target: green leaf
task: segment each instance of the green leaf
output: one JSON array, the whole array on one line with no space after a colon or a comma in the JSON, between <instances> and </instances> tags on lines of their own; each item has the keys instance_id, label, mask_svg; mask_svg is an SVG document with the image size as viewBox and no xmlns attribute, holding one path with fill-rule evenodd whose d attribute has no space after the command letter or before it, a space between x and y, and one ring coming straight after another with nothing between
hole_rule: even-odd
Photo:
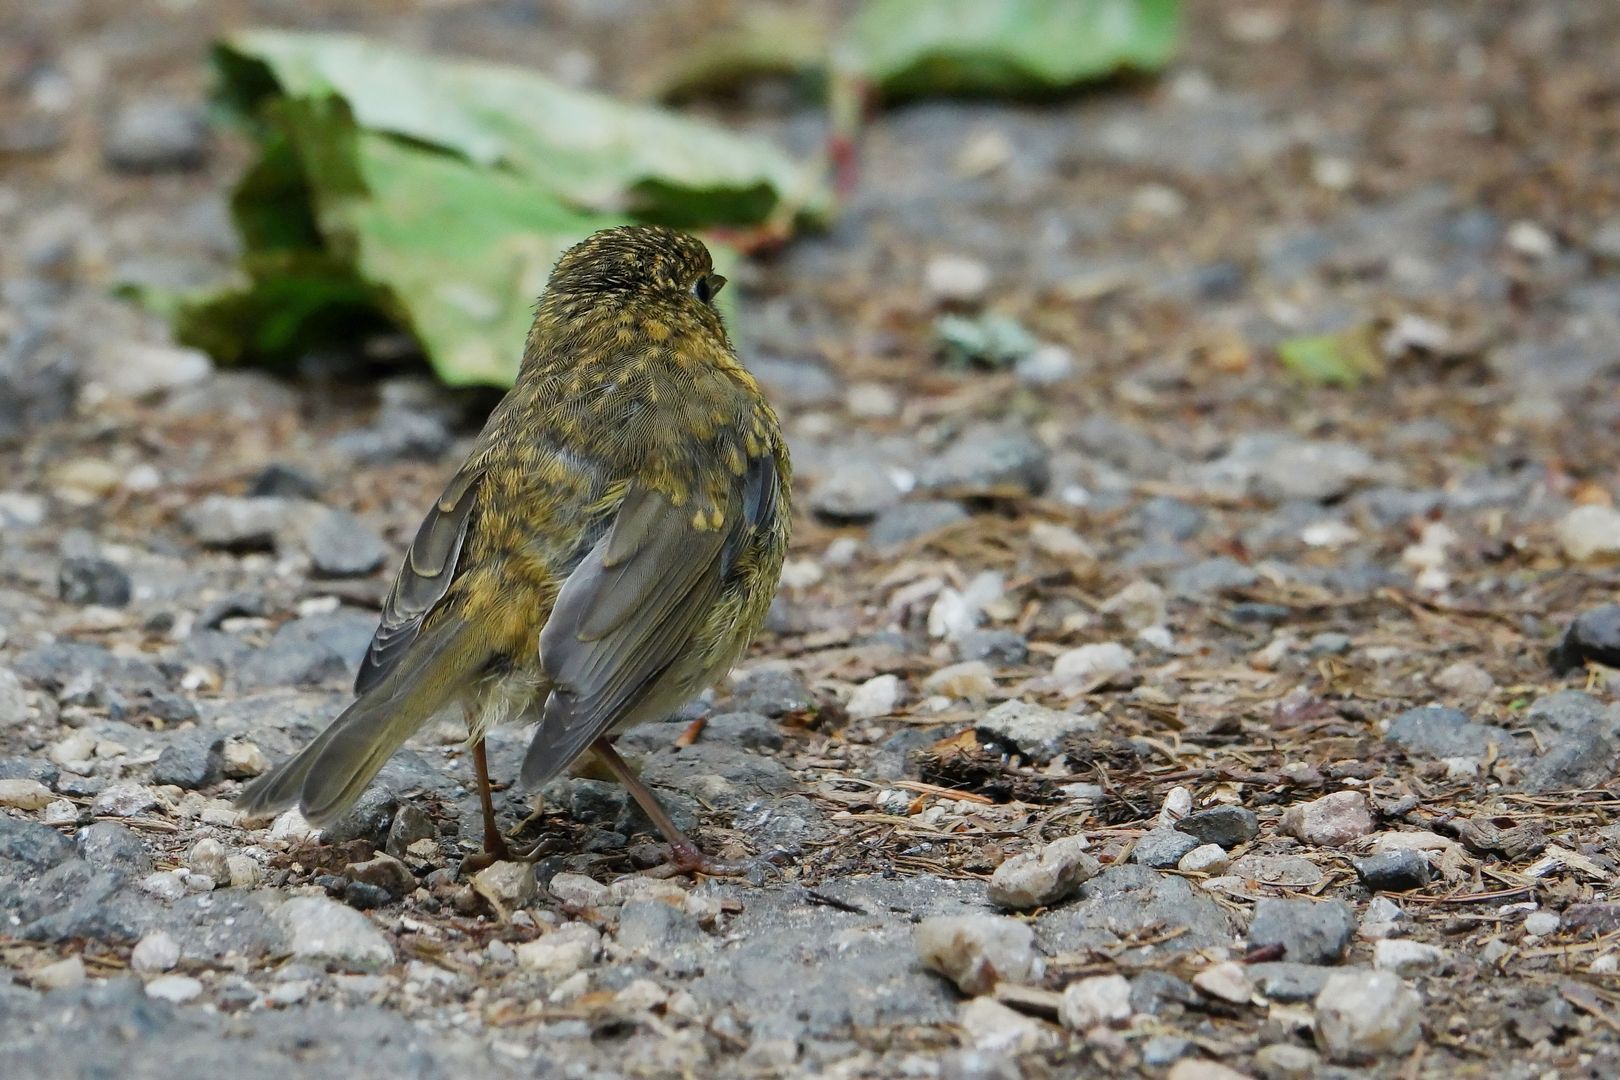
<instances>
[{"instance_id":1,"label":"green leaf","mask_svg":"<svg viewBox=\"0 0 1620 1080\"><path fill-rule=\"evenodd\" d=\"M855 64L887 96L899 98L941 93L971 95L1047 95L1129 70L1152 71L1163 67L1174 52L1178 29L1180 0L869 0L850 27L849 48Z\"/></svg>"},{"instance_id":2,"label":"green leaf","mask_svg":"<svg viewBox=\"0 0 1620 1080\"><path fill-rule=\"evenodd\" d=\"M975 318L957 315L944 315L937 320L934 328L944 362L949 366L961 368L972 366L1006 368L1033 352L1039 344L1023 325L1011 317L995 314L986 314Z\"/></svg>"},{"instance_id":3,"label":"green leaf","mask_svg":"<svg viewBox=\"0 0 1620 1080\"><path fill-rule=\"evenodd\" d=\"M239 283L206 296L149 296L172 317L179 338L225 360L286 361L323 344L345 343L390 325L408 330L446 383L507 385L515 375L535 302L559 253L596 229L641 220L681 225L778 228L826 206L817 177L769 144L735 135L707 124L569 89L521 69L424 57L354 37L265 31L239 34L216 48L220 102L261 151L233 194L233 215L244 246ZM731 253L716 245L717 264L728 265ZM723 311L735 298L722 293Z\"/></svg>"},{"instance_id":4,"label":"green leaf","mask_svg":"<svg viewBox=\"0 0 1620 1080\"><path fill-rule=\"evenodd\" d=\"M1374 335L1368 327L1359 327L1338 333L1295 338L1278 345L1278 357L1287 369L1302 380L1319 385L1356 386L1368 378L1380 376L1384 368Z\"/></svg>"},{"instance_id":5,"label":"green leaf","mask_svg":"<svg viewBox=\"0 0 1620 1080\"><path fill-rule=\"evenodd\" d=\"M506 169L529 180L568 205L681 225L757 224L784 203L812 218L827 211L829 203L816 175L771 144L651 107L627 104L599 94L568 87L536 73L512 66L425 56L355 36L260 30L230 36L218 49L218 66L225 83L224 100L251 115L274 94L290 99L336 96L348 104L360 129L411 140L452 152L477 166Z\"/></svg>"},{"instance_id":6,"label":"green leaf","mask_svg":"<svg viewBox=\"0 0 1620 1080\"><path fill-rule=\"evenodd\" d=\"M649 95L672 101L730 92L749 82L770 77L802 79L808 85L821 77L828 62L829 32L822 12L784 4L751 4L742 10L734 25L716 28L690 49L681 50L669 63L658 66L643 80Z\"/></svg>"}]
</instances>

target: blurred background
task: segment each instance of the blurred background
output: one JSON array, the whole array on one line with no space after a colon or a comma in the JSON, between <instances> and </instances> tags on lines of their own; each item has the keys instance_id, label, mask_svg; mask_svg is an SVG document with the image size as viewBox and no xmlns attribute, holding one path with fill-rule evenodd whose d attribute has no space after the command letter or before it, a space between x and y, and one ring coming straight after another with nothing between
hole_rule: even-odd
<instances>
[{"instance_id":1,"label":"blurred background","mask_svg":"<svg viewBox=\"0 0 1620 1080\"><path fill-rule=\"evenodd\" d=\"M809 800L828 769L1059 805L1061 784L1093 784L1101 851L1119 853L1183 780L1200 801L1250 802L1287 765L1299 791L1366 776L1470 802L1488 781L1530 795L1608 782L1616 745L1603 716L1620 652L1620 615L1566 636L1572 618L1616 599L1620 484L1620 9L1609 0L1530 4L1372 0L851 0L847 3L370 0L11 0L0 10L0 754L74 820L133 782L164 817L195 787L216 801L340 707L402 547L512 374L531 305L558 250L597 226L628 220L676 222L709 240L734 284L725 297L741 353L783 415L798 473L796 534L780 597L742 680L715 700L760 716L795 777L768 789L796 807L769 842L802 844L804 874L989 872L1002 842L926 855L886 830L857 851L812 843L877 789L846 783L836 804ZM1004 697L1094 712L1111 742L1070 759L971 726ZM478 835L451 732L393 782L431 795L447 853ZM1460 708L1511 751L1485 753L1486 734L1389 736L1391 717L1431 703ZM228 738L228 771L153 772L160 755L200 731ZM259 867L297 885L318 872L260 835ZM1257 781L1197 771L1237 747ZM1559 688L1591 695L1592 711L1536 711ZM1523 1047L1464 1003L1469 1037ZM515 774L519 732L492 748L497 776ZM580 796L546 826L592 831ZM955 766L937 748L969 726Z\"/></svg>"}]
</instances>

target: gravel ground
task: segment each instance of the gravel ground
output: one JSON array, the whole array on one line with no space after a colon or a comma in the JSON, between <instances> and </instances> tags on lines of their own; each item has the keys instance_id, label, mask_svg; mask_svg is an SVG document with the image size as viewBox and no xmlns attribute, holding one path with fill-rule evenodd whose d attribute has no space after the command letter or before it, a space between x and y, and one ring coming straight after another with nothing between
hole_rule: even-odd
<instances>
[{"instance_id":1,"label":"gravel ground","mask_svg":"<svg viewBox=\"0 0 1620 1080\"><path fill-rule=\"evenodd\" d=\"M633 86L647 55L700 39L714 12L685 3L624 23L632 4L316 3L83 2L37 5L0 35L0 753L0 1036L9 1075L148 1077L1078 1076L1611 1076L1620 1071L1620 840L1613 766L1620 749L1620 129L1613 82L1620 10L1602 0L1534 5L1339 3L1194 4L1185 55L1164 77L1039 106L937 101L883 112L865 137L853 202L834 226L741 274L745 352L785 416L802 485L794 549L768 630L729 684L682 716L621 742L713 853L761 858L751 880L655 880L653 839L618 789L586 775L498 797L508 826L541 845L535 866L457 874L480 835L459 733L448 723L397 757L352 819L317 839L295 817L244 823L232 795L339 710L400 548L491 404L359 356L312 356L293 374L217 370L111 291L117 282L205 282L230 267L226 193L245 149L204 125L202 52L212 33L256 21L352 27L420 46L520 60L611 90ZM1044 345L1007 370L944 365L933 327L945 312L1014 316ZM1356 388L1306 386L1277 362L1278 343L1322 333L1355 335L1382 370ZM763 91L726 106L729 118L808 149L817 117ZM524 741L515 729L491 740L496 777L514 777Z\"/></svg>"}]
</instances>

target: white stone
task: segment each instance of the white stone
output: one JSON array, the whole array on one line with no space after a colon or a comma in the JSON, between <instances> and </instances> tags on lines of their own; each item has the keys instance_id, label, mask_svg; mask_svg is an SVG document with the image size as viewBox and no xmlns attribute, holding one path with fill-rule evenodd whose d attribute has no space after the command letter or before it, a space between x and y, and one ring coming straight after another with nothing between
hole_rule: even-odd
<instances>
[{"instance_id":1,"label":"white stone","mask_svg":"<svg viewBox=\"0 0 1620 1080\"><path fill-rule=\"evenodd\" d=\"M1038 978L1044 966L1035 951L1033 930L1028 926L1011 918L983 915L935 916L923 919L914 930L914 944L924 965L950 978L965 994L987 994L1000 981L1027 983Z\"/></svg>"},{"instance_id":2,"label":"white stone","mask_svg":"<svg viewBox=\"0 0 1620 1080\"><path fill-rule=\"evenodd\" d=\"M881 674L865 681L854 690L846 706L846 710L851 719L868 720L891 715L901 699L902 686L899 678L892 674Z\"/></svg>"},{"instance_id":3,"label":"white stone","mask_svg":"<svg viewBox=\"0 0 1620 1080\"><path fill-rule=\"evenodd\" d=\"M156 999L178 1004L193 1000L203 993L203 985L199 980L191 976L170 974L157 977L146 984L145 991L147 996Z\"/></svg>"},{"instance_id":4,"label":"white stone","mask_svg":"<svg viewBox=\"0 0 1620 1080\"><path fill-rule=\"evenodd\" d=\"M514 947L519 966L562 979L588 966L598 955L601 945L601 934L592 927L582 922L566 923L536 940L522 943Z\"/></svg>"},{"instance_id":5,"label":"white stone","mask_svg":"<svg viewBox=\"0 0 1620 1080\"><path fill-rule=\"evenodd\" d=\"M1059 1017L1064 1026L1077 1031L1084 1031L1101 1024L1123 1023L1132 1017L1130 1001L1130 983L1123 975L1115 974L1083 978L1069 984L1064 990L1059 1010Z\"/></svg>"},{"instance_id":6,"label":"white stone","mask_svg":"<svg viewBox=\"0 0 1620 1080\"><path fill-rule=\"evenodd\" d=\"M986 608L1004 596L1004 581L1001 575L990 570L976 575L961 592L951 588L942 589L931 606L928 618L928 631L931 637L954 641L978 627Z\"/></svg>"},{"instance_id":7,"label":"white stone","mask_svg":"<svg viewBox=\"0 0 1620 1080\"><path fill-rule=\"evenodd\" d=\"M1483 698L1495 689L1494 678L1484 669L1471 661L1457 661L1442 669L1433 679L1434 686L1442 691L1466 698Z\"/></svg>"},{"instance_id":8,"label":"white stone","mask_svg":"<svg viewBox=\"0 0 1620 1080\"><path fill-rule=\"evenodd\" d=\"M1217 844L1205 844L1195 848L1182 857L1177 866L1181 871L1193 873L1223 874L1231 865L1231 856Z\"/></svg>"},{"instance_id":9,"label":"white stone","mask_svg":"<svg viewBox=\"0 0 1620 1080\"><path fill-rule=\"evenodd\" d=\"M45 785L36 780L25 778L0 779L0 807L29 811L43 809L54 800L54 796Z\"/></svg>"},{"instance_id":10,"label":"white stone","mask_svg":"<svg viewBox=\"0 0 1620 1080\"><path fill-rule=\"evenodd\" d=\"M926 678L922 687L925 693L940 694L956 699L983 699L995 690L995 684L989 665L985 661L974 660L955 663L939 669Z\"/></svg>"},{"instance_id":11,"label":"white stone","mask_svg":"<svg viewBox=\"0 0 1620 1080\"><path fill-rule=\"evenodd\" d=\"M312 980L296 979L275 985L266 996L270 1002L280 1005L291 1005L296 1004L304 1000L314 988Z\"/></svg>"},{"instance_id":12,"label":"white stone","mask_svg":"<svg viewBox=\"0 0 1620 1080\"><path fill-rule=\"evenodd\" d=\"M1159 827L1172 827L1188 815L1192 808L1192 794L1186 787L1178 785L1168 791L1156 821Z\"/></svg>"},{"instance_id":13,"label":"white stone","mask_svg":"<svg viewBox=\"0 0 1620 1080\"><path fill-rule=\"evenodd\" d=\"M1327 156L1318 156L1312 162L1312 179L1317 185L1333 191L1346 191L1355 183L1355 169L1351 163L1342 158Z\"/></svg>"},{"instance_id":14,"label":"white stone","mask_svg":"<svg viewBox=\"0 0 1620 1080\"><path fill-rule=\"evenodd\" d=\"M148 933L139 940L132 951L130 962L131 969L142 974L156 973L170 970L179 962L181 950L179 944L166 932L159 930Z\"/></svg>"},{"instance_id":15,"label":"white stone","mask_svg":"<svg viewBox=\"0 0 1620 1080\"><path fill-rule=\"evenodd\" d=\"M547 1000L553 1003L560 1003L573 1000L586 992L590 986L590 973L582 970L560 981L547 996Z\"/></svg>"},{"instance_id":16,"label":"white stone","mask_svg":"<svg viewBox=\"0 0 1620 1080\"><path fill-rule=\"evenodd\" d=\"M1175 1063L1165 1075L1167 1080L1250 1080L1249 1075L1214 1061L1198 1058L1183 1058Z\"/></svg>"},{"instance_id":17,"label":"white stone","mask_svg":"<svg viewBox=\"0 0 1620 1080\"><path fill-rule=\"evenodd\" d=\"M1356 529L1344 522L1334 519L1325 519L1303 527L1300 536L1301 540L1307 547L1334 549L1343 547L1354 543L1360 538L1360 534Z\"/></svg>"},{"instance_id":18,"label":"white stone","mask_svg":"<svg viewBox=\"0 0 1620 1080\"><path fill-rule=\"evenodd\" d=\"M845 407L852 416L864 419L883 419L897 415L900 409L901 401L897 392L885 384L873 382L861 382L850 387L845 396Z\"/></svg>"},{"instance_id":19,"label":"white stone","mask_svg":"<svg viewBox=\"0 0 1620 1080\"><path fill-rule=\"evenodd\" d=\"M1098 716L1066 712L1029 702L1010 700L997 705L981 718L977 726L980 737L1044 762L1060 752L1066 740L1073 736L1097 731L1100 723Z\"/></svg>"},{"instance_id":20,"label":"white stone","mask_svg":"<svg viewBox=\"0 0 1620 1080\"><path fill-rule=\"evenodd\" d=\"M1188 205L1187 198L1174 188L1161 183L1151 182L1138 186L1129 198L1132 212L1141 215L1168 219L1178 217L1186 212Z\"/></svg>"},{"instance_id":21,"label":"white stone","mask_svg":"<svg viewBox=\"0 0 1620 1080\"><path fill-rule=\"evenodd\" d=\"M44 497L36 494L16 491L0 491L0 528L14 527L29 528L42 524L45 519L47 503Z\"/></svg>"},{"instance_id":22,"label":"white stone","mask_svg":"<svg viewBox=\"0 0 1620 1080\"><path fill-rule=\"evenodd\" d=\"M1334 1061L1348 1063L1411 1052L1421 1035L1422 998L1393 974L1383 971L1340 971L1331 975L1315 1000L1315 1034L1319 1048Z\"/></svg>"},{"instance_id":23,"label":"white stone","mask_svg":"<svg viewBox=\"0 0 1620 1080\"><path fill-rule=\"evenodd\" d=\"M616 879L608 888L610 903L622 904L634 899L651 899L660 900L677 907L683 906L689 892L678 880L635 874Z\"/></svg>"},{"instance_id":24,"label":"white stone","mask_svg":"<svg viewBox=\"0 0 1620 1080\"><path fill-rule=\"evenodd\" d=\"M983 301L991 283L991 270L982 262L963 255L949 254L933 257L925 268L925 281L928 292L937 301L959 304L975 304Z\"/></svg>"},{"instance_id":25,"label":"white stone","mask_svg":"<svg viewBox=\"0 0 1620 1080\"><path fill-rule=\"evenodd\" d=\"M1128 584L1103 602L1100 609L1103 613L1116 616L1129 629L1137 632L1163 624L1167 616L1167 595L1164 589L1151 581L1139 579Z\"/></svg>"},{"instance_id":26,"label":"white stone","mask_svg":"<svg viewBox=\"0 0 1620 1080\"><path fill-rule=\"evenodd\" d=\"M226 857L226 876L223 880L227 881L232 888L249 888L259 883L262 875L258 863L246 855L231 855Z\"/></svg>"},{"instance_id":27,"label":"white stone","mask_svg":"<svg viewBox=\"0 0 1620 1080\"><path fill-rule=\"evenodd\" d=\"M553 897L566 904L570 904L580 908L587 908L609 903L610 895L608 887L584 875L569 873L559 873L551 879L548 888Z\"/></svg>"},{"instance_id":28,"label":"white stone","mask_svg":"<svg viewBox=\"0 0 1620 1080\"><path fill-rule=\"evenodd\" d=\"M1228 961L1212 965L1195 975L1192 982L1196 989L1209 996L1232 1004L1245 1004L1255 996L1255 988L1243 965Z\"/></svg>"},{"instance_id":29,"label":"white stone","mask_svg":"<svg viewBox=\"0 0 1620 1080\"><path fill-rule=\"evenodd\" d=\"M89 732L77 731L50 747L47 755L52 762L63 767L69 767L89 761L93 757L96 740Z\"/></svg>"},{"instance_id":30,"label":"white stone","mask_svg":"<svg viewBox=\"0 0 1620 1080\"><path fill-rule=\"evenodd\" d=\"M533 864L525 862L498 861L479 871L474 877L472 883L474 890L486 899L503 915L524 906L534 899L538 890Z\"/></svg>"},{"instance_id":31,"label":"white stone","mask_svg":"<svg viewBox=\"0 0 1620 1080\"><path fill-rule=\"evenodd\" d=\"M43 808L42 820L47 824L58 825L76 823L79 817L79 807L68 799L56 799Z\"/></svg>"},{"instance_id":32,"label":"white stone","mask_svg":"<svg viewBox=\"0 0 1620 1080\"><path fill-rule=\"evenodd\" d=\"M1100 870L1099 862L1085 851L1088 842L1081 836L1072 836L1049 842L1037 852L1019 854L1005 861L993 872L988 889L989 899L997 905L1017 910L1025 910L1049 905L1067 897Z\"/></svg>"},{"instance_id":33,"label":"white stone","mask_svg":"<svg viewBox=\"0 0 1620 1080\"><path fill-rule=\"evenodd\" d=\"M1255 1053L1256 1063L1268 1080L1284 1080L1288 1078L1308 1078L1317 1076L1320 1071L1320 1058L1316 1051L1290 1043L1276 1043L1262 1048Z\"/></svg>"},{"instance_id":34,"label":"white stone","mask_svg":"<svg viewBox=\"0 0 1620 1080\"><path fill-rule=\"evenodd\" d=\"M1392 360L1414 351L1437 353L1447 350L1452 336L1445 325L1423 316L1406 312L1398 317L1383 337L1381 344L1386 357Z\"/></svg>"},{"instance_id":35,"label":"white stone","mask_svg":"<svg viewBox=\"0 0 1620 1080\"><path fill-rule=\"evenodd\" d=\"M1061 653L1054 661L1052 675L1061 683L1072 688L1095 689L1124 682L1132 672L1135 659L1130 650L1114 641L1084 645Z\"/></svg>"},{"instance_id":36,"label":"white stone","mask_svg":"<svg viewBox=\"0 0 1620 1080\"><path fill-rule=\"evenodd\" d=\"M1067 526L1045 521L1037 521L1030 526L1029 533L1032 546L1042 554L1066 564L1088 564L1097 561L1095 551L1075 530Z\"/></svg>"},{"instance_id":37,"label":"white stone","mask_svg":"<svg viewBox=\"0 0 1620 1080\"><path fill-rule=\"evenodd\" d=\"M1555 912L1542 910L1533 912L1526 916L1523 925L1525 933L1532 936L1541 937L1547 936L1557 932L1561 923L1560 916Z\"/></svg>"},{"instance_id":38,"label":"white stone","mask_svg":"<svg viewBox=\"0 0 1620 1080\"><path fill-rule=\"evenodd\" d=\"M317 831L302 815L297 808L291 808L278 815L271 824L268 835L270 839L293 843L304 841L313 838Z\"/></svg>"},{"instance_id":39,"label":"white stone","mask_svg":"<svg viewBox=\"0 0 1620 1080\"><path fill-rule=\"evenodd\" d=\"M1362 923L1396 923L1406 919L1406 914L1400 906L1386 896L1375 896L1368 904L1362 919Z\"/></svg>"},{"instance_id":40,"label":"white stone","mask_svg":"<svg viewBox=\"0 0 1620 1080\"><path fill-rule=\"evenodd\" d=\"M44 966L34 971L30 977L33 986L40 990L69 989L82 985L86 978L86 970L81 958L76 955Z\"/></svg>"},{"instance_id":41,"label":"white stone","mask_svg":"<svg viewBox=\"0 0 1620 1080\"><path fill-rule=\"evenodd\" d=\"M92 814L123 817L137 816L157 806L156 796L150 788L135 783L119 783L110 786L94 798L91 808Z\"/></svg>"},{"instance_id":42,"label":"white stone","mask_svg":"<svg viewBox=\"0 0 1620 1080\"><path fill-rule=\"evenodd\" d=\"M1387 938L1374 943L1374 967L1401 976L1412 976L1442 968L1450 959L1449 952L1439 947L1402 938Z\"/></svg>"},{"instance_id":43,"label":"white stone","mask_svg":"<svg viewBox=\"0 0 1620 1080\"><path fill-rule=\"evenodd\" d=\"M149 874L140 883L142 890L157 898L169 902L173 902L185 896L187 891L183 876L178 871L159 871Z\"/></svg>"},{"instance_id":44,"label":"white stone","mask_svg":"<svg viewBox=\"0 0 1620 1080\"><path fill-rule=\"evenodd\" d=\"M1578 562L1620 555L1620 511L1613 507L1597 505L1583 505L1571 510L1558 525L1558 538L1567 556L1572 560Z\"/></svg>"},{"instance_id":45,"label":"white stone","mask_svg":"<svg viewBox=\"0 0 1620 1080\"><path fill-rule=\"evenodd\" d=\"M217 882L230 880L226 848L219 841L206 837L196 841L187 856L187 866L194 872L208 876Z\"/></svg>"},{"instance_id":46,"label":"white stone","mask_svg":"<svg viewBox=\"0 0 1620 1080\"><path fill-rule=\"evenodd\" d=\"M195 349L165 345L137 343L118 336L106 346L92 353L90 378L112 396L131 399L147 397L206 379L213 370L213 363L207 354Z\"/></svg>"},{"instance_id":47,"label":"white stone","mask_svg":"<svg viewBox=\"0 0 1620 1080\"><path fill-rule=\"evenodd\" d=\"M975 1049L988 1054L1012 1055L1025 1053L1056 1045L1057 1033L1040 1022L989 997L975 997L962 1004L956 1020Z\"/></svg>"},{"instance_id":48,"label":"white stone","mask_svg":"<svg viewBox=\"0 0 1620 1080\"><path fill-rule=\"evenodd\" d=\"M394 957L393 947L377 927L359 911L325 897L296 897L286 901L274 913L273 918L286 934L291 954L297 958L328 964L343 970L371 970L392 964Z\"/></svg>"},{"instance_id":49,"label":"white stone","mask_svg":"<svg viewBox=\"0 0 1620 1080\"><path fill-rule=\"evenodd\" d=\"M1514 222L1508 227L1504 238L1509 249L1520 255L1537 260L1545 259L1556 253L1557 242L1549 231L1537 223L1522 219Z\"/></svg>"},{"instance_id":50,"label":"white stone","mask_svg":"<svg viewBox=\"0 0 1620 1080\"><path fill-rule=\"evenodd\" d=\"M222 756L224 776L234 779L245 779L255 777L267 771L270 766L270 760L255 743L231 740L224 743Z\"/></svg>"},{"instance_id":51,"label":"white stone","mask_svg":"<svg viewBox=\"0 0 1620 1080\"><path fill-rule=\"evenodd\" d=\"M787 588L798 590L812 587L823 580L825 573L821 564L812 559L792 559L785 562L782 569L780 579L782 585Z\"/></svg>"},{"instance_id":52,"label":"white stone","mask_svg":"<svg viewBox=\"0 0 1620 1080\"><path fill-rule=\"evenodd\" d=\"M1063 346L1054 344L1043 344L1028 354L1017 359L1014 364L1014 371L1018 379L1025 384L1041 387L1055 385L1069 378L1077 368L1073 353Z\"/></svg>"},{"instance_id":53,"label":"white stone","mask_svg":"<svg viewBox=\"0 0 1620 1080\"><path fill-rule=\"evenodd\" d=\"M958 173L965 177L980 177L996 171L1012 160L1016 152L1013 142L1004 132L994 129L985 129L970 134L962 144L955 159L955 167Z\"/></svg>"},{"instance_id":54,"label":"white stone","mask_svg":"<svg viewBox=\"0 0 1620 1080\"><path fill-rule=\"evenodd\" d=\"M0 666L0 729L10 729L24 723L28 717L28 695L17 675L7 668ZM0 628L0 646L5 643L6 633L4 628ZM0 512L1 520L4 512Z\"/></svg>"},{"instance_id":55,"label":"white stone","mask_svg":"<svg viewBox=\"0 0 1620 1080\"><path fill-rule=\"evenodd\" d=\"M241 810L223 800L211 799L202 803L197 815L198 819L201 824L234 829L240 827L245 816Z\"/></svg>"}]
</instances>

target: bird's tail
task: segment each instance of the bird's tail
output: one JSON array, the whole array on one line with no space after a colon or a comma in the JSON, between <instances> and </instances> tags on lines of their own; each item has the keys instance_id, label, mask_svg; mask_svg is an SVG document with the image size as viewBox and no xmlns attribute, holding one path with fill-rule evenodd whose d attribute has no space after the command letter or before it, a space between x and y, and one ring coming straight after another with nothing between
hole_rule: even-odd
<instances>
[{"instance_id":1,"label":"bird's tail","mask_svg":"<svg viewBox=\"0 0 1620 1080\"><path fill-rule=\"evenodd\" d=\"M254 817L298 805L306 820L320 828L344 816L392 755L435 714L462 694L478 666L466 655L469 635L464 624L452 617L420 636L388 677L349 706L321 734L295 756L251 784L239 795L237 806Z\"/></svg>"}]
</instances>

